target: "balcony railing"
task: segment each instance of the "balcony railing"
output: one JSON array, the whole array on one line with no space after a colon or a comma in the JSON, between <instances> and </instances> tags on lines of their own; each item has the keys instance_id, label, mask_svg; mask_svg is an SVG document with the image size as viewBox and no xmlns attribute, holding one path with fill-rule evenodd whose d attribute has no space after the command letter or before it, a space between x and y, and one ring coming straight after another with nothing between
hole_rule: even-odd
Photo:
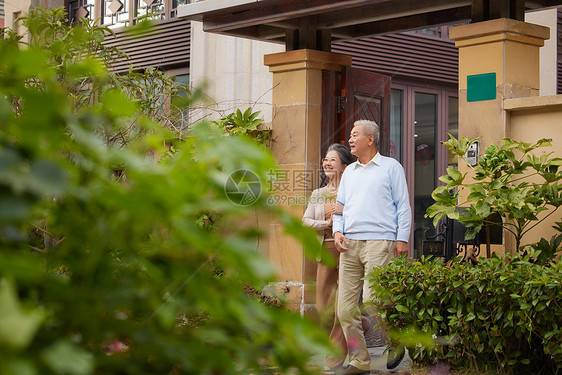
<instances>
[{"instance_id":1,"label":"balcony railing","mask_svg":"<svg viewBox=\"0 0 562 375\"><path fill-rule=\"evenodd\" d=\"M137 24L141 19L162 20L174 19L177 15L177 8L181 5L187 4L191 0L70 0L68 3L68 11L70 22L75 23L81 18L85 18L95 20L100 24L113 28L122 27Z\"/></svg>"}]
</instances>

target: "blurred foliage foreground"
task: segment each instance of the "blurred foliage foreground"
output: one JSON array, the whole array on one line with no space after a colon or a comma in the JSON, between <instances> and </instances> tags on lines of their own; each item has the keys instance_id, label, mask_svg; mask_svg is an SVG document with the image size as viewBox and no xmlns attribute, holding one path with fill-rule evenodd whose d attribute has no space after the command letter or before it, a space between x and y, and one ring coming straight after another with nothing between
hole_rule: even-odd
<instances>
[{"instance_id":1,"label":"blurred foliage foreground","mask_svg":"<svg viewBox=\"0 0 562 375\"><path fill-rule=\"evenodd\" d=\"M298 315L268 306L244 291L246 283L258 287L274 280L273 270L255 248L259 231L230 228L228 233L207 228L201 213L214 212L226 222L234 222L259 210L284 224L286 230L312 249L317 249L315 234L278 209L267 205L265 193L249 208L231 203L226 182L231 173L244 168L252 171L264 181L269 170L275 167L271 155L262 147L242 137L226 137L218 128L203 124L194 126L186 140L174 146L174 152L169 152L170 130L143 114L141 102L132 100L110 81L110 76L100 58L52 58L54 49L64 57L66 45L54 43L19 48L15 37L0 41L0 374L210 374L261 373L273 367L281 371L313 372L309 365L311 353L324 353L329 349L321 331ZM133 121L137 130L125 147L105 142L107 132L130 128ZM90 82L85 88L96 89L94 100L76 102L76 93L68 88L83 83L86 76ZM83 33L76 32L79 37L88 42Z\"/></svg>"}]
</instances>

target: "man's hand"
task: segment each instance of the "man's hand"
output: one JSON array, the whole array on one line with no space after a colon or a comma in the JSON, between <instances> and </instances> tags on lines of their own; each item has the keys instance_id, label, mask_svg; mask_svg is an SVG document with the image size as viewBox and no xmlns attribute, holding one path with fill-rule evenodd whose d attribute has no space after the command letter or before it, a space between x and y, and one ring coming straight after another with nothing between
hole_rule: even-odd
<instances>
[{"instance_id":1,"label":"man's hand","mask_svg":"<svg viewBox=\"0 0 562 375\"><path fill-rule=\"evenodd\" d=\"M349 250L346 246L349 244L349 240L339 231L334 234L334 238L336 249L340 252L345 252Z\"/></svg>"},{"instance_id":2,"label":"man's hand","mask_svg":"<svg viewBox=\"0 0 562 375\"><path fill-rule=\"evenodd\" d=\"M398 257L404 254L408 255L408 243L403 241L396 241L395 250L395 257Z\"/></svg>"}]
</instances>

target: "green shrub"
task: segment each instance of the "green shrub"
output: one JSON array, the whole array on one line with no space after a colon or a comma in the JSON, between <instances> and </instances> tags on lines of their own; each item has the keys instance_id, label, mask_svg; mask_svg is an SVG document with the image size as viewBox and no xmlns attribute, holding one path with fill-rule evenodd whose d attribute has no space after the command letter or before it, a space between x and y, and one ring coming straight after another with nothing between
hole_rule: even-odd
<instances>
[{"instance_id":1,"label":"green shrub","mask_svg":"<svg viewBox=\"0 0 562 375\"><path fill-rule=\"evenodd\" d=\"M224 134L231 135L237 135L244 134L248 135L254 139L259 143L268 146L270 130L264 130L258 129L259 125L263 123L263 119L257 118L261 111L253 112L251 107L250 107L243 112L239 108L234 112L228 114L213 122L226 132Z\"/></svg>"},{"instance_id":2,"label":"green shrub","mask_svg":"<svg viewBox=\"0 0 562 375\"><path fill-rule=\"evenodd\" d=\"M555 213L562 204L562 191L560 183L562 179L562 158L553 156L553 152L537 155L540 148L551 146L552 139L542 139L533 144L502 137L502 144L498 145L492 143L479 158L477 165L473 167L467 162L470 172L463 174L454 168L448 168L447 173L438 179L445 184L436 188L432 193L435 203L428 208L425 216L433 219L434 227L445 216L458 221L467 228L465 239L473 239L484 225L499 225L494 221L489 221L493 214L499 215L502 219L501 227L515 237L515 251L523 250L524 245L521 241L526 234L544 220ZM458 140L450 135L450 139L442 144L465 162L468 149L477 139L469 139L462 137ZM466 208L462 215L458 210L461 206ZM473 176L474 181L467 179L468 175ZM488 258L491 255L487 246Z\"/></svg>"},{"instance_id":3,"label":"green shrub","mask_svg":"<svg viewBox=\"0 0 562 375\"><path fill-rule=\"evenodd\" d=\"M487 258L482 258L477 266L466 263L451 262L445 265L438 259L423 259L419 261L402 258L397 259L385 268L374 269L367 279L375 289L376 300L372 301L381 313L394 337L403 342L410 348L410 355L416 362L429 363L439 360L448 360L455 366L480 366L495 362L499 368L508 373L553 373L562 366L562 262L556 261L547 266L535 263L534 254Z\"/></svg>"}]
</instances>

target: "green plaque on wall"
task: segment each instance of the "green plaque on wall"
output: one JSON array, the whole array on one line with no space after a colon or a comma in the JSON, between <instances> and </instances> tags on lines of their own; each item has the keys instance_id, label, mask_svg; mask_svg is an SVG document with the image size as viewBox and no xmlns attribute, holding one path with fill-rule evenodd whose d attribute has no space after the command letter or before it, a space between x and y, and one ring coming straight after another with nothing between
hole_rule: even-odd
<instances>
[{"instance_id":1,"label":"green plaque on wall","mask_svg":"<svg viewBox=\"0 0 562 375\"><path fill-rule=\"evenodd\" d=\"M481 101L486 100L492 100L496 98L496 73L486 73L484 74L480 74L467 76L467 102Z\"/></svg>"}]
</instances>

